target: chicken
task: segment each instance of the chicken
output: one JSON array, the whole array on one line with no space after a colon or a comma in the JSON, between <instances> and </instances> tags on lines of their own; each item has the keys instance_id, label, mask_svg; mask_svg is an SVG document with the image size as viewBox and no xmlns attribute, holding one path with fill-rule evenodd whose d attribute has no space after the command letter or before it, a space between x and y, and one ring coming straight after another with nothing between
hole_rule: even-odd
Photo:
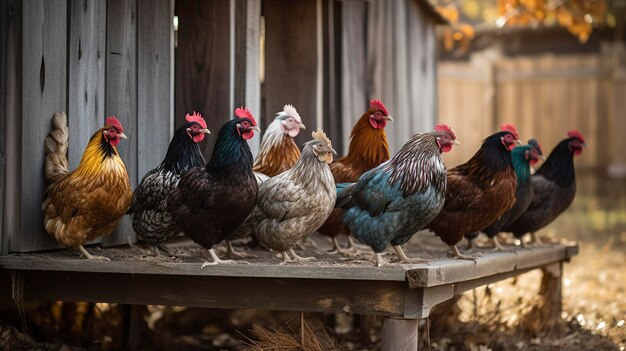
<instances>
[{"instance_id":1,"label":"chicken","mask_svg":"<svg viewBox=\"0 0 626 351\"><path fill-rule=\"evenodd\" d=\"M83 256L89 259L109 260L105 257L92 255L83 247L84 243L109 234L113 231L131 203L132 192L126 168L116 148L121 139L126 139L121 122L114 116L106 118L104 127L95 132L88 143L78 166L73 172L69 172L67 154L69 134L66 113L56 113L52 120L53 129L45 140L45 177L50 183L46 193L46 198L42 206L46 231L59 242L69 247L78 248Z\"/></svg>"},{"instance_id":2,"label":"chicken","mask_svg":"<svg viewBox=\"0 0 626 351\"><path fill-rule=\"evenodd\" d=\"M549 224L570 206L575 197L576 189L574 157L580 155L586 144L583 136L577 129L567 133L568 137L560 142L554 149L536 173L531 176L531 182L533 190L532 200L528 208L516 221L505 226L501 231L512 232L517 238L522 239L524 234L531 233L534 243L540 243L534 233Z\"/></svg>"},{"instance_id":3,"label":"chicken","mask_svg":"<svg viewBox=\"0 0 626 351\"><path fill-rule=\"evenodd\" d=\"M267 128L260 146L260 150L255 160L253 168L258 185L260 185L271 177L290 169L297 161L301 153L293 138L299 134L300 130L305 128L300 116L295 108L291 105L285 105L282 111L277 113L274 120ZM235 251L232 245L232 241L250 236L251 232L248 226L244 224L230 234L226 240L228 256L244 258L245 254Z\"/></svg>"},{"instance_id":4,"label":"chicken","mask_svg":"<svg viewBox=\"0 0 626 351\"><path fill-rule=\"evenodd\" d=\"M261 143L259 153L256 158L253 167L253 171L267 175L269 177L273 177L291 168L296 162L300 156L300 151L293 139L299 134L300 130L305 128L300 116L295 108L291 105L285 105L283 111L277 113L273 122L269 124L266 130Z\"/></svg>"},{"instance_id":5,"label":"chicken","mask_svg":"<svg viewBox=\"0 0 626 351\"><path fill-rule=\"evenodd\" d=\"M158 166L147 173L143 178L138 188L134 191L133 200L127 214L131 215L133 228L140 238L153 245L156 255L160 254L158 247L181 232L174 223L170 213L167 208L167 199L178 183L182 174L191 168L204 165L205 161L198 144L203 140L206 134L210 134L205 121L200 114L195 113L185 115L186 123L179 127L176 131L169 145L165 158Z\"/></svg>"},{"instance_id":6,"label":"chicken","mask_svg":"<svg viewBox=\"0 0 626 351\"><path fill-rule=\"evenodd\" d=\"M230 232L242 224L253 208L257 197L258 187L252 168L253 159L251 151L247 142L258 129L255 119L250 111L242 107L235 110L236 118L225 123L220 130L210 159L206 165L192 168L183 174L177 186L168 197L168 208L176 225L190 238L208 250L213 261L203 263L202 268L208 265L233 262L219 259L212 247L226 238Z\"/></svg>"},{"instance_id":7,"label":"chicken","mask_svg":"<svg viewBox=\"0 0 626 351\"><path fill-rule=\"evenodd\" d=\"M337 185L337 206L345 209L341 220L358 240L370 246L375 254L375 264L379 267L388 263L382 259L381 252L391 243L401 262L410 263L426 262L425 260L406 257L400 245L405 243L418 231L435 218L443 206L446 192L446 168L441 157L441 153L451 151L453 145L459 143L451 129L447 125L440 124L435 127L435 131L414 135L400 150L394 157L362 175L356 183L343 183Z\"/></svg>"},{"instance_id":8,"label":"chicken","mask_svg":"<svg viewBox=\"0 0 626 351\"><path fill-rule=\"evenodd\" d=\"M486 227L495 221L513 206L515 201L516 177L512 164L510 151L517 145L521 144L518 134L514 126L509 124L504 124L499 132L493 134L484 140L481 147L469 161L448 171L447 180L448 185L445 197L445 204L441 212L427 227L437 235L450 247L453 256L460 259L475 259L475 256L467 256L460 253L456 245L467 233L474 232Z\"/></svg>"},{"instance_id":9,"label":"chicken","mask_svg":"<svg viewBox=\"0 0 626 351\"><path fill-rule=\"evenodd\" d=\"M492 224L486 228L482 230L492 241L494 246L494 250L498 251L507 250L497 241L497 236L503 227L519 218L526 210L530 204L533 194L532 186L530 182L530 166L538 162L539 159L543 159L543 153L539 144L534 138L528 141L528 145L515 147L511 152L511 158L517 181L515 196L515 203L511 209L506 212ZM473 245L473 241L478 235L478 231L464 235L469 242L468 249L472 249Z\"/></svg>"},{"instance_id":10,"label":"chicken","mask_svg":"<svg viewBox=\"0 0 626 351\"><path fill-rule=\"evenodd\" d=\"M385 130L386 123L393 120L390 116L384 104L380 100L376 99L370 102L369 108L360 118L352 130L348 154L332 163L330 167L336 183L356 182L362 174L388 160L390 156ZM359 253L354 244L348 228L340 221L344 210L340 208L336 208L318 232L331 238L333 243L333 249L329 252L348 253ZM341 249L337 237L345 234L349 242L348 251Z\"/></svg>"},{"instance_id":11,"label":"chicken","mask_svg":"<svg viewBox=\"0 0 626 351\"><path fill-rule=\"evenodd\" d=\"M322 131L312 132L313 139L305 144L301 156L292 168L266 181L260 185L257 204L251 214L247 224L264 246L281 253L283 258L283 263L313 259L300 257L294 252L293 248L298 242L317 230L324 222L334 207L336 198L335 183L328 165L332 162L335 152L330 141Z\"/></svg>"}]
</instances>

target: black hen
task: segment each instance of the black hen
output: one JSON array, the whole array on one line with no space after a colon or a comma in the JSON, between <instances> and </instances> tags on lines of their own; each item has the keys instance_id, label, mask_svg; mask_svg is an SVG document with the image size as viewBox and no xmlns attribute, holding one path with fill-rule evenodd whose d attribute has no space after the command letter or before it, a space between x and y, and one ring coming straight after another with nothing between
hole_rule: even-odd
<instances>
[{"instance_id":1,"label":"black hen","mask_svg":"<svg viewBox=\"0 0 626 351\"><path fill-rule=\"evenodd\" d=\"M535 139L530 139L527 145L515 147L511 152L512 164L516 174L517 182L515 196L515 205L493 223L482 231L492 240L495 251L505 250L497 240L497 236L504 226L515 221L526 211L532 200L533 195L532 186L530 180L531 175L530 166L536 163L539 159L543 159L542 156L543 152L539 144ZM469 242L468 249L472 248L474 239L478 236L478 232L474 232L464 235Z\"/></svg>"},{"instance_id":2,"label":"black hen","mask_svg":"<svg viewBox=\"0 0 626 351\"><path fill-rule=\"evenodd\" d=\"M167 208L167 198L179 182L182 173L191 168L203 165L205 161L199 148L198 143L203 140L205 134L210 134L206 123L200 114L192 113L185 116L186 122L176 131L169 145L165 158L159 165L144 176L139 186L134 192L131 206L127 213L131 215L133 228L140 238L153 245L157 256L159 253L158 247L176 235L180 232L173 221L170 213Z\"/></svg>"},{"instance_id":3,"label":"black hen","mask_svg":"<svg viewBox=\"0 0 626 351\"><path fill-rule=\"evenodd\" d=\"M576 190L575 171L573 160L575 156L580 154L586 145L582 134L577 131L570 131L567 138L561 141L551 153L546 161L531 178L533 193L532 202L524 214L520 216L518 220L504 227L501 231L511 232L518 238L522 238L524 234L529 233L533 236L533 241L538 242L535 232L549 224L571 205L575 197Z\"/></svg>"},{"instance_id":4,"label":"black hen","mask_svg":"<svg viewBox=\"0 0 626 351\"><path fill-rule=\"evenodd\" d=\"M239 108L235 110L236 118L224 124L219 132L212 155L206 166L192 168L183 174L178 185L168 198L168 207L176 224L186 235L210 251L213 262L205 262L202 266L233 261L221 261L213 250L213 246L221 241L244 221L254 207L258 191L257 181L252 170L253 159L247 140L253 137L255 130L259 131L254 118L248 109Z\"/></svg>"}]
</instances>

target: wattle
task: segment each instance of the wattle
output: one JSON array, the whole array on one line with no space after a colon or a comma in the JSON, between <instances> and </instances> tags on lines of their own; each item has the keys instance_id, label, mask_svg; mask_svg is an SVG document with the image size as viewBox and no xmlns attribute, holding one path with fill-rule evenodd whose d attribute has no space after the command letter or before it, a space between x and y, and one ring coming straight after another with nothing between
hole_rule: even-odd
<instances>
[{"instance_id":1,"label":"wattle","mask_svg":"<svg viewBox=\"0 0 626 351\"><path fill-rule=\"evenodd\" d=\"M369 121L373 128L378 129L384 129L386 125L386 120L377 120L373 118L372 119L370 116Z\"/></svg>"},{"instance_id":2,"label":"wattle","mask_svg":"<svg viewBox=\"0 0 626 351\"><path fill-rule=\"evenodd\" d=\"M254 135L254 131L252 130L247 130L242 133L242 137L244 140L248 140L252 138Z\"/></svg>"},{"instance_id":3,"label":"wattle","mask_svg":"<svg viewBox=\"0 0 626 351\"><path fill-rule=\"evenodd\" d=\"M204 138L204 133L201 133L197 134L192 137L193 141L197 143L201 142Z\"/></svg>"}]
</instances>

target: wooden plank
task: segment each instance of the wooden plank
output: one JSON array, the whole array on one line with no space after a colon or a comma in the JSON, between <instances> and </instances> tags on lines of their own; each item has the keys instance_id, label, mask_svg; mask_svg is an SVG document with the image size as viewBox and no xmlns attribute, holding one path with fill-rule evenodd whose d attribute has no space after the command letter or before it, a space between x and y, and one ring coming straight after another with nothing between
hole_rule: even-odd
<instances>
[{"instance_id":1,"label":"wooden plank","mask_svg":"<svg viewBox=\"0 0 626 351\"><path fill-rule=\"evenodd\" d=\"M407 287L401 282L282 279L269 278L211 277L157 276L139 274L133 275L53 272L33 271L25 273L24 300L51 300L105 302L131 304L150 304L233 309L251 308L267 310L306 311L331 313L346 312L360 314L388 316L402 316L404 312L404 293Z\"/></svg>"},{"instance_id":2,"label":"wooden plank","mask_svg":"<svg viewBox=\"0 0 626 351\"><path fill-rule=\"evenodd\" d=\"M70 169L75 169L78 165L86 146L93 133L103 126L105 94L106 1L102 0L91 1L87 2L83 0L71 0L70 7L70 21L68 64L69 81L68 86L68 107L67 111L70 134L68 157Z\"/></svg>"},{"instance_id":3,"label":"wooden plank","mask_svg":"<svg viewBox=\"0 0 626 351\"><path fill-rule=\"evenodd\" d=\"M22 147L21 158L21 184L27 185L20 188L20 210L21 224L17 233L17 240L11 242L11 251L27 251L53 248L58 246L55 240L45 233L43 225L43 214L41 210L46 185L43 168L44 162L43 142L50 129L50 120L55 112L67 110L67 0L44 1L40 0L28 0L23 2L22 20L25 25L22 28L22 104L23 119L22 126L29 126L21 129L21 138L24 142L28 141L28 146Z\"/></svg>"},{"instance_id":4,"label":"wooden plank","mask_svg":"<svg viewBox=\"0 0 626 351\"><path fill-rule=\"evenodd\" d=\"M138 97L137 110L138 164L137 173L138 182L150 170L158 165L165 156L173 131L173 116L171 115L173 100L171 89L173 82L172 62L173 44L173 14L171 0L138 0L137 7L138 18L137 31L137 58L138 62L137 73Z\"/></svg>"},{"instance_id":5,"label":"wooden plank","mask_svg":"<svg viewBox=\"0 0 626 351\"><path fill-rule=\"evenodd\" d=\"M235 48L234 91L234 106L246 106L260 118L261 106L260 58L261 4L261 0L236 0L235 7ZM261 136L257 135L249 141L250 146L254 156L258 152ZM256 121L262 121L258 117Z\"/></svg>"},{"instance_id":6,"label":"wooden plank","mask_svg":"<svg viewBox=\"0 0 626 351\"><path fill-rule=\"evenodd\" d=\"M231 99L230 74L230 5L229 1L180 0L176 2L176 14L179 18L178 43L175 53L175 114L176 128L184 122L184 117L186 113L198 111L205 117L208 127L214 134L204 140L201 146L205 158L209 159L216 139L217 132L221 126L233 116L233 108L230 104ZM258 118L259 111L252 111Z\"/></svg>"},{"instance_id":7,"label":"wooden plank","mask_svg":"<svg viewBox=\"0 0 626 351\"><path fill-rule=\"evenodd\" d=\"M121 142L118 146L118 150L125 163L133 189L137 186L138 178L138 143L139 137L137 113L137 48L136 11L137 7L136 0L108 0L107 5L107 27L106 88L105 115L115 115L121 122L128 139ZM128 216L124 216L117 229L110 236L103 238L103 246L124 244L136 241L136 236L133 230Z\"/></svg>"},{"instance_id":8,"label":"wooden plank","mask_svg":"<svg viewBox=\"0 0 626 351\"><path fill-rule=\"evenodd\" d=\"M306 127L311 130L317 128L318 100L318 45L317 0L292 1L288 0L267 0L262 2L262 9L265 20L265 79L262 89L264 103L262 117L264 125L273 120L275 113L282 110L284 105L288 103L296 107ZM296 144L301 145L310 139L310 133L300 133L296 139Z\"/></svg>"},{"instance_id":9,"label":"wooden plank","mask_svg":"<svg viewBox=\"0 0 626 351\"><path fill-rule=\"evenodd\" d=\"M384 318L382 325L381 350L384 351L411 350L418 350L418 319L412 319Z\"/></svg>"},{"instance_id":10,"label":"wooden plank","mask_svg":"<svg viewBox=\"0 0 626 351\"><path fill-rule=\"evenodd\" d=\"M11 243L18 240L20 221L20 176L21 172L20 157L20 139L21 134L20 129L22 116L21 112L22 102L21 98L22 94L21 78L22 74L22 66L21 62L22 52L21 46L22 26L22 2L18 0L12 0L2 3L7 6L6 19L6 44L7 54L5 58L5 63L1 69L6 73L5 77L6 87L4 98L5 103L1 107L5 113L5 136L4 140L6 169L4 167L5 193L1 201L4 205L4 210L0 213L2 217L2 236L0 240L1 249L0 254L7 254L12 247Z\"/></svg>"},{"instance_id":11,"label":"wooden plank","mask_svg":"<svg viewBox=\"0 0 626 351\"><path fill-rule=\"evenodd\" d=\"M0 199L0 218L4 223L5 217L5 196L6 192L5 183L6 157L6 116L7 116L5 108L6 104L5 100L8 84L5 77L7 73L5 70L6 64L6 58L9 38L7 34L9 23L9 6L8 2L1 2L0 5L0 89L0 171ZM0 224L0 254L5 254L9 251L6 247L6 236L4 226Z\"/></svg>"},{"instance_id":12,"label":"wooden plank","mask_svg":"<svg viewBox=\"0 0 626 351\"><path fill-rule=\"evenodd\" d=\"M341 28L341 3L334 0L324 0L322 3L322 34L321 39L323 43L323 94L322 99L324 103L322 109L324 130L332 142L333 140L333 146L339 155L344 154L344 140L342 124L342 119L339 114L341 110L341 47L342 43L341 39L342 35Z\"/></svg>"}]
</instances>

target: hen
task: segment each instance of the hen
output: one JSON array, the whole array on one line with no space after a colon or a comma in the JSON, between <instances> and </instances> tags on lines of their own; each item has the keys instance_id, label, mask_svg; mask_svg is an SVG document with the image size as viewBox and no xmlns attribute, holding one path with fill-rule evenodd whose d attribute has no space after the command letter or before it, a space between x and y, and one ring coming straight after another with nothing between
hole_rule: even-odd
<instances>
[{"instance_id":1,"label":"hen","mask_svg":"<svg viewBox=\"0 0 626 351\"><path fill-rule=\"evenodd\" d=\"M242 224L253 208L257 197L258 186L252 170L252 154L247 142L258 129L256 122L250 111L244 108L237 108L235 112L236 118L224 124L220 129L213 152L207 165L192 168L183 174L177 186L168 197L168 208L176 225L188 236L209 251L213 261L203 263L202 267L215 264L233 262L220 260L213 250L213 246L225 239L230 232Z\"/></svg>"},{"instance_id":2,"label":"hen","mask_svg":"<svg viewBox=\"0 0 626 351\"><path fill-rule=\"evenodd\" d=\"M290 169L297 161L301 153L293 138L299 134L300 129L306 129L297 110L291 105L285 105L283 111L278 112L274 120L267 128L262 140L259 153L256 158L253 168L258 185L259 185L270 178ZM251 232L245 221L244 224L229 234L226 240L227 248L227 255L230 257L245 257L246 255L237 251L233 248L232 241L250 236Z\"/></svg>"},{"instance_id":3,"label":"hen","mask_svg":"<svg viewBox=\"0 0 626 351\"><path fill-rule=\"evenodd\" d=\"M571 205L575 197L576 191L576 186L574 162L574 157L580 155L586 146L584 136L578 131L574 130L567 133L568 137L560 142L554 149L536 173L531 176L531 182L533 190L533 195L531 203L527 210L514 222L507 225L502 230L506 232L512 232L516 237L521 239L525 233L531 233L534 242L539 243L534 233L549 224Z\"/></svg>"},{"instance_id":4,"label":"hen","mask_svg":"<svg viewBox=\"0 0 626 351\"><path fill-rule=\"evenodd\" d=\"M435 127L435 131L414 135L400 150L394 157L362 175L355 184L337 184L337 206L346 209L341 220L358 240L370 246L375 254L375 264L379 267L387 263L382 259L381 252L391 243L401 262L413 263L426 261L419 259L409 259L400 246L405 243L418 231L435 218L443 206L446 192L446 168L440 154L451 150L453 145L458 143L454 134L448 126L440 124Z\"/></svg>"},{"instance_id":5,"label":"hen","mask_svg":"<svg viewBox=\"0 0 626 351\"><path fill-rule=\"evenodd\" d=\"M380 100L376 99L370 102L370 107L360 118L352 130L348 154L332 163L330 167L336 183L356 182L362 174L388 160L390 156L385 130L386 123L393 120L390 116L384 104ZM337 238L342 235L347 236L349 244L347 249L358 252L355 247L348 228L340 221L344 210L336 207L318 232L331 238L333 243L333 248L331 252L346 253L339 245Z\"/></svg>"},{"instance_id":6,"label":"hen","mask_svg":"<svg viewBox=\"0 0 626 351\"><path fill-rule=\"evenodd\" d=\"M514 206L506 212L492 224L486 228L482 230L491 240L494 246L494 250L500 251L505 250L500 244L497 237L503 227L519 218L526 210L531 202L533 194L532 186L530 182L530 166L535 164L539 159L543 159L542 155L543 153L539 144L534 138L528 141L528 145L515 147L511 152L511 158L517 181L515 196L516 200ZM473 248L474 240L478 235L478 231L464 235L469 242L468 250Z\"/></svg>"},{"instance_id":7,"label":"hen","mask_svg":"<svg viewBox=\"0 0 626 351\"><path fill-rule=\"evenodd\" d=\"M515 201L516 177L512 166L510 150L520 143L518 134L514 126L509 124L504 124L499 132L493 134L484 140L481 147L469 161L448 171L447 180L448 186L445 197L445 204L441 212L428 226L445 243L449 245L454 257L462 259L474 259L477 257L462 255L456 245L467 233L474 232L486 227L492 223L512 207Z\"/></svg>"},{"instance_id":8,"label":"hen","mask_svg":"<svg viewBox=\"0 0 626 351\"><path fill-rule=\"evenodd\" d=\"M68 142L68 129L66 113L56 113L52 120L53 129L45 141L45 175L50 184L47 190L47 196L43 204L45 230L59 242L69 247L77 247L84 256L90 259L109 259L105 257L92 255L83 247L84 243L105 235L110 235L130 205L132 193L126 168L115 147L121 139L126 139L121 123L113 116L106 118L104 127L93 134L85 150L78 166L73 172L69 172L67 156Z\"/></svg>"},{"instance_id":9,"label":"hen","mask_svg":"<svg viewBox=\"0 0 626 351\"><path fill-rule=\"evenodd\" d=\"M170 213L167 208L167 198L177 185L182 174L192 167L196 167L206 164L198 144L203 140L206 134L210 134L205 121L200 114L187 114L185 118L186 122L175 133L169 145L165 158L159 165L144 176L138 188L134 191L132 204L128 212L131 216L134 231L144 240L154 246L156 254L160 254L158 247L179 233L180 231L173 221Z\"/></svg>"},{"instance_id":10,"label":"hen","mask_svg":"<svg viewBox=\"0 0 626 351\"><path fill-rule=\"evenodd\" d=\"M335 184L328 165L332 162L335 152L330 141L322 131L312 132L313 139L305 144L301 156L291 169L272 178L260 185L257 204L246 223L258 238L263 245L282 254L283 262L308 260L298 256L293 249L296 244L319 228L327 218L334 206L336 198Z\"/></svg>"}]
</instances>

